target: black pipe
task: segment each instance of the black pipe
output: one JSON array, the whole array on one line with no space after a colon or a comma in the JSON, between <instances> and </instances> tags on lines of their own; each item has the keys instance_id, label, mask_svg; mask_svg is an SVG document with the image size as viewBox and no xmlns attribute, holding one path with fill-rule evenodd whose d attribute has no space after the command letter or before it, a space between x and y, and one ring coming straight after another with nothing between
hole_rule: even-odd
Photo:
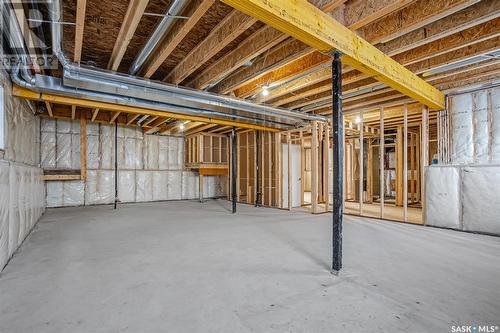
<instances>
[{"instance_id":1,"label":"black pipe","mask_svg":"<svg viewBox=\"0 0 500 333\"><path fill-rule=\"evenodd\" d=\"M333 115L332 119L333 139L333 200L332 198L333 210L332 247L332 273L337 275L342 268L342 234L343 212L343 126L342 103L342 65L339 52L335 52L332 64L332 87L333 99L332 103L333 109L332 111Z\"/></svg>"},{"instance_id":2,"label":"black pipe","mask_svg":"<svg viewBox=\"0 0 500 333\"><path fill-rule=\"evenodd\" d=\"M117 169L118 171L117 148L117 137L118 125L118 121L116 118L115 123L115 138L114 147L115 159L114 168L115 188L115 192L114 209L117 209L118 193L118 174Z\"/></svg>"},{"instance_id":3,"label":"black pipe","mask_svg":"<svg viewBox=\"0 0 500 333\"><path fill-rule=\"evenodd\" d=\"M260 161L261 157L260 148L260 133L259 131L255 131L256 140L256 144L255 148L256 154L255 168L256 172L256 188L255 207L257 207L261 206L260 200L261 196L260 183L260 166L261 162Z\"/></svg>"},{"instance_id":4,"label":"black pipe","mask_svg":"<svg viewBox=\"0 0 500 333\"><path fill-rule=\"evenodd\" d=\"M236 191L237 191L236 187L237 169L237 162L236 158L237 154L236 135L235 129L234 126L231 133L232 143L232 170L231 174L232 174L231 180L232 184L231 183L232 201L232 213L236 213L236 207L237 195Z\"/></svg>"}]
</instances>

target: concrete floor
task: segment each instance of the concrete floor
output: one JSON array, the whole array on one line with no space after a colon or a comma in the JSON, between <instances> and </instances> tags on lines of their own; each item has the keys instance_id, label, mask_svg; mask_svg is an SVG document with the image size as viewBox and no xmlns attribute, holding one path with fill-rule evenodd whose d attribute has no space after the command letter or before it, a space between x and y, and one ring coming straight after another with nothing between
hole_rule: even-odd
<instances>
[{"instance_id":1,"label":"concrete floor","mask_svg":"<svg viewBox=\"0 0 500 333\"><path fill-rule=\"evenodd\" d=\"M240 205L238 215L230 215L227 201L209 201L202 204L195 202L171 202L123 205L115 212L108 206L56 209L49 209L19 251L0 275L0 332L303 332L451 332L451 325L468 324L500 325L500 238L425 227L346 216L344 231L345 271L338 278L329 273L331 215L314 215Z\"/></svg>"}]
</instances>

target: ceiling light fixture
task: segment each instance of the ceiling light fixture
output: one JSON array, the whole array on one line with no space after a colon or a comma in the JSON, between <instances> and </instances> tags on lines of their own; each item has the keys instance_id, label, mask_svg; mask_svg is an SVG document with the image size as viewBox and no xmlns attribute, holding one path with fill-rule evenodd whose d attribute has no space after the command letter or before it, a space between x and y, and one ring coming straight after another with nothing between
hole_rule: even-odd
<instances>
[{"instance_id":1,"label":"ceiling light fixture","mask_svg":"<svg viewBox=\"0 0 500 333\"><path fill-rule=\"evenodd\" d=\"M269 95L269 91L267 86L263 86L262 94L263 96L267 96Z\"/></svg>"}]
</instances>

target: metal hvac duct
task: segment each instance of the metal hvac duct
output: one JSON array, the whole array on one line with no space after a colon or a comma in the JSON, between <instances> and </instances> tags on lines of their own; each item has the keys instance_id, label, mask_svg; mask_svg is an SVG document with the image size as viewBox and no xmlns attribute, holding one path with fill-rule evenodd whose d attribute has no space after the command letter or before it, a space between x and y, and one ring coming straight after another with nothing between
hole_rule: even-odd
<instances>
[{"instance_id":1,"label":"metal hvac duct","mask_svg":"<svg viewBox=\"0 0 500 333\"><path fill-rule=\"evenodd\" d=\"M144 63L148 58L153 51L157 47L161 40L170 30L174 22L174 18L171 16L176 16L180 14L182 10L189 1L187 0L174 0L170 7L161 21L148 40L146 44L134 60L129 70L129 75L136 75L139 71Z\"/></svg>"},{"instance_id":2,"label":"metal hvac duct","mask_svg":"<svg viewBox=\"0 0 500 333\"><path fill-rule=\"evenodd\" d=\"M70 62L64 55L62 48L61 9L60 1L51 1L48 6L51 19L53 51L62 65L64 74L63 80L50 80L44 76L37 75L36 80L23 76L24 82L18 77L19 67L12 73L13 81L20 85L39 92L47 91L82 98L89 96L104 101L125 105L149 108L174 112L187 115L204 115L212 118L236 120L242 122L283 129L302 126L311 120L326 121L325 117L319 116L268 106L256 104L240 99L184 88L95 68L78 65ZM16 40L22 35L18 29L18 34L13 34Z\"/></svg>"}]
</instances>

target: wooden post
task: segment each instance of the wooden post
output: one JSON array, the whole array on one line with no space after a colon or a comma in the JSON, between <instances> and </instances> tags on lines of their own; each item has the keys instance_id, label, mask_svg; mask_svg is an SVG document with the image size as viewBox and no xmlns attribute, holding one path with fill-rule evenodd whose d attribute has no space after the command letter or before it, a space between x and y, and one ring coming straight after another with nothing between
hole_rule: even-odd
<instances>
[{"instance_id":1,"label":"wooden post","mask_svg":"<svg viewBox=\"0 0 500 333\"><path fill-rule=\"evenodd\" d=\"M360 168L359 169L359 214L363 216L363 203L364 181L364 130L363 111L360 111L360 118L359 129L360 139L359 137L360 142L359 149L360 147L359 159L360 163L359 164Z\"/></svg>"},{"instance_id":2,"label":"wooden post","mask_svg":"<svg viewBox=\"0 0 500 333\"><path fill-rule=\"evenodd\" d=\"M403 201L404 217L404 221L407 222L407 214L408 192L408 163L407 159L408 149L408 114L407 103L404 106L404 137L403 166L404 164L403 171Z\"/></svg>"},{"instance_id":3,"label":"wooden post","mask_svg":"<svg viewBox=\"0 0 500 333\"><path fill-rule=\"evenodd\" d=\"M80 170L80 176L81 180L85 181L86 179L86 136L86 123L87 121L85 117L85 111L81 109L80 122L80 165L81 163Z\"/></svg>"},{"instance_id":4,"label":"wooden post","mask_svg":"<svg viewBox=\"0 0 500 333\"><path fill-rule=\"evenodd\" d=\"M202 203L203 201L204 181L204 177L202 173L200 171L199 176L199 202Z\"/></svg>"},{"instance_id":5,"label":"wooden post","mask_svg":"<svg viewBox=\"0 0 500 333\"><path fill-rule=\"evenodd\" d=\"M275 167L276 187L275 191L276 195L276 205L278 208L282 208L282 191L281 187L282 179L281 174L283 173L281 172L282 166L281 159L282 155L281 148L281 134L276 132L275 137L275 148L276 160Z\"/></svg>"},{"instance_id":6,"label":"wooden post","mask_svg":"<svg viewBox=\"0 0 500 333\"><path fill-rule=\"evenodd\" d=\"M367 167L367 191L368 201L369 203L373 203L373 149L371 139L370 137L368 140L368 146Z\"/></svg>"},{"instance_id":7,"label":"wooden post","mask_svg":"<svg viewBox=\"0 0 500 333\"><path fill-rule=\"evenodd\" d=\"M325 212L329 212L329 200L330 202L329 193L329 160L330 162L329 155L329 126L327 122L324 127L323 150L323 156L324 154L323 163L323 195L325 206Z\"/></svg>"},{"instance_id":8,"label":"wooden post","mask_svg":"<svg viewBox=\"0 0 500 333\"><path fill-rule=\"evenodd\" d=\"M414 203L415 191L414 177L415 159L414 155L415 151L415 145L414 134L410 132L410 197L411 203Z\"/></svg>"},{"instance_id":9,"label":"wooden post","mask_svg":"<svg viewBox=\"0 0 500 333\"><path fill-rule=\"evenodd\" d=\"M291 146L290 133L287 133L287 140L288 152L287 151L288 166L288 210L292 211L292 169Z\"/></svg>"},{"instance_id":10,"label":"wooden post","mask_svg":"<svg viewBox=\"0 0 500 333\"><path fill-rule=\"evenodd\" d=\"M397 130L396 141L396 206L403 206L404 175L403 173L404 165L403 161L404 157L403 149L404 150L403 126L398 126Z\"/></svg>"},{"instance_id":11,"label":"wooden post","mask_svg":"<svg viewBox=\"0 0 500 333\"><path fill-rule=\"evenodd\" d=\"M422 136L421 140L422 152L421 154L422 164L420 172L421 172L421 176L422 182L421 180L422 213L423 216L422 221L424 225L426 224L425 215L426 207L425 203L426 199L425 174L425 169L429 164L429 153L428 149L429 139L428 113L428 108L425 106L423 106L422 111Z\"/></svg>"},{"instance_id":12,"label":"wooden post","mask_svg":"<svg viewBox=\"0 0 500 333\"><path fill-rule=\"evenodd\" d=\"M318 202L318 126L317 121L313 121L312 126L311 151L312 156L311 161L311 196L312 212L317 214Z\"/></svg>"},{"instance_id":13,"label":"wooden post","mask_svg":"<svg viewBox=\"0 0 500 333\"><path fill-rule=\"evenodd\" d=\"M305 184L305 166L306 166L304 142L303 132L301 129L300 134L300 139L301 159L301 168L300 173L301 177L300 184L301 202L301 206L304 206L305 202L304 198Z\"/></svg>"},{"instance_id":14,"label":"wooden post","mask_svg":"<svg viewBox=\"0 0 500 333\"><path fill-rule=\"evenodd\" d=\"M380 132L379 147L380 169L380 194L379 192L380 200L380 218L384 218L384 213L385 191L385 136L384 131L385 133L384 126L384 108L383 105L380 109Z\"/></svg>"}]
</instances>

